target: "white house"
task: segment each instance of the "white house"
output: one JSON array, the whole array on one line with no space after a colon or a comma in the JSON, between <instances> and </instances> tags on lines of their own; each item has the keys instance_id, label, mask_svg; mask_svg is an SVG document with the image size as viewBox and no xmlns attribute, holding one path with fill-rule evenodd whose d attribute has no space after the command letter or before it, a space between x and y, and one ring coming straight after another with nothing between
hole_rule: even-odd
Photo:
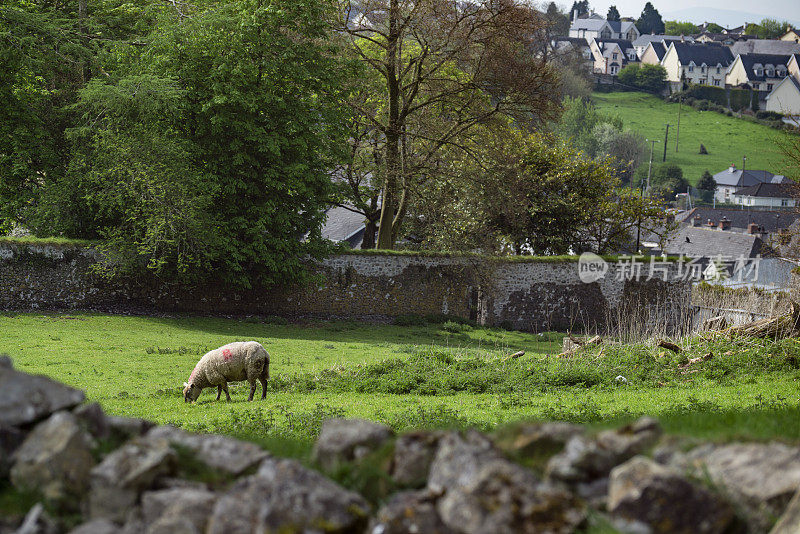
<instances>
[{"instance_id":1,"label":"white house","mask_svg":"<svg viewBox=\"0 0 800 534\"><path fill-rule=\"evenodd\" d=\"M787 55L760 54L739 54L729 67L726 79L726 84L731 87L748 86L755 90L766 93L771 92L778 83L788 76L788 63L792 56Z\"/></svg>"},{"instance_id":2,"label":"white house","mask_svg":"<svg viewBox=\"0 0 800 534\"><path fill-rule=\"evenodd\" d=\"M731 165L729 168L714 175L713 177L716 183L716 189L715 196L716 202L723 203L737 203L734 194L740 190L761 184L793 184L793 181L782 175L776 175L768 171L761 170L737 169L735 165Z\"/></svg>"},{"instance_id":3,"label":"white house","mask_svg":"<svg viewBox=\"0 0 800 534\"><path fill-rule=\"evenodd\" d=\"M675 35L665 35L645 34L640 36L632 42L632 43L640 59L650 43L661 43L665 41L677 41L694 42L693 38L689 36Z\"/></svg>"},{"instance_id":4,"label":"white house","mask_svg":"<svg viewBox=\"0 0 800 534\"><path fill-rule=\"evenodd\" d=\"M788 76L777 84L772 91L766 98L765 110L795 117L800 116L800 82L792 76Z\"/></svg>"},{"instance_id":5,"label":"white house","mask_svg":"<svg viewBox=\"0 0 800 534\"><path fill-rule=\"evenodd\" d=\"M641 35L636 27L634 22L626 21L608 21L603 18L590 18L577 18L572 23L569 32L569 37L575 37L584 38L588 41L592 39L621 39L629 41L634 41Z\"/></svg>"},{"instance_id":6,"label":"white house","mask_svg":"<svg viewBox=\"0 0 800 534\"><path fill-rule=\"evenodd\" d=\"M772 209L783 208L794 208L797 204L795 197L797 196L795 184L783 183L759 183L759 184L744 188L739 190L733 194L734 204L737 204L748 207L759 207Z\"/></svg>"},{"instance_id":7,"label":"white house","mask_svg":"<svg viewBox=\"0 0 800 534\"><path fill-rule=\"evenodd\" d=\"M673 90L679 90L683 83L724 87L727 70L734 59L729 48L718 44L698 43L691 43L672 41L669 46L661 62L667 73L667 80L671 85Z\"/></svg>"},{"instance_id":8,"label":"white house","mask_svg":"<svg viewBox=\"0 0 800 534\"><path fill-rule=\"evenodd\" d=\"M596 39L591 39L589 45L594 61L594 66L593 70L595 73L616 75L623 68L632 62L638 62L638 58L634 49L630 41L615 39L604 40Z\"/></svg>"}]
</instances>

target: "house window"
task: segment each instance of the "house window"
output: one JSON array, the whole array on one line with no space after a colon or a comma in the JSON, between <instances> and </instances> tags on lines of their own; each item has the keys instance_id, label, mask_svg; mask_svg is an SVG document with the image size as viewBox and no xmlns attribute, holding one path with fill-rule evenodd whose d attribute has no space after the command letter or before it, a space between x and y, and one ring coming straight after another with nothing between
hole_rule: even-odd
<instances>
[{"instance_id":1,"label":"house window","mask_svg":"<svg viewBox=\"0 0 800 534\"><path fill-rule=\"evenodd\" d=\"M768 83L767 85L767 89L765 90L770 91L771 91L773 87L773 84Z\"/></svg>"},{"instance_id":2,"label":"house window","mask_svg":"<svg viewBox=\"0 0 800 534\"><path fill-rule=\"evenodd\" d=\"M752 85L754 90L759 90L759 83L753 83Z\"/></svg>"},{"instance_id":3,"label":"house window","mask_svg":"<svg viewBox=\"0 0 800 534\"><path fill-rule=\"evenodd\" d=\"M757 69L754 69L755 76L762 76L763 71L761 69L755 68Z\"/></svg>"},{"instance_id":4,"label":"house window","mask_svg":"<svg viewBox=\"0 0 800 534\"><path fill-rule=\"evenodd\" d=\"M769 77L774 77L774 71L772 69L768 69L767 71L766 69L766 76Z\"/></svg>"},{"instance_id":5,"label":"house window","mask_svg":"<svg viewBox=\"0 0 800 534\"><path fill-rule=\"evenodd\" d=\"M716 69L716 73L719 74L721 73L721 68L718 66Z\"/></svg>"},{"instance_id":6,"label":"house window","mask_svg":"<svg viewBox=\"0 0 800 534\"><path fill-rule=\"evenodd\" d=\"M701 66L701 73L705 73L706 68L705 66Z\"/></svg>"},{"instance_id":7,"label":"house window","mask_svg":"<svg viewBox=\"0 0 800 534\"><path fill-rule=\"evenodd\" d=\"M789 204L789 200L787 199L781 199L781 206L783 207L787 207Z\"/></svg>"},{"instance_id":8,"label":"house window","mask_svg":"<svg viewBox=\"0 0 800 534\"><path fill-rule=\"evenodd\" d=\"M718 79L713 79L713 85L715 86L719 86L720 84L720 80Z\"/></svg>"},{"instance_id":9,"label":"house window","mask_svg":"<svg viewBox=\"0 0 800 534\"><path fill-rule=\"evenodd\" d=\"M693 65L689 65L688 68L688 72L693 72Z\"/></svg>"},{"instance_id":10,"label":"house window","mask_svg":"<svg viewBox=\"0 0 800 534\"><path fill-rule=\"evenodd\" d=\"M613 53L612 56L614 60L617 60L618 59L618 55L617 53Z\"/></svg>"},{"instance_id":11,"label":"house window","mask_svg":"<svg viewBox=\"0 0 800 534\"><path fill-rule=\"evenodd\" d=\"M636 61L637 57L636 52L634 51L630 51L629 54L629 60L632 61Z\"/></svg>"},{"instance_id":12,"label":"house window","mask_svg":"<svg viewBox=\"0 0 800 534\"><path fill-rule=\"evenodd\" d=\"M602 39L610 39L611 37L611 33L607 30L603 30L600 35Z\"/></svg>"}]
</instances>

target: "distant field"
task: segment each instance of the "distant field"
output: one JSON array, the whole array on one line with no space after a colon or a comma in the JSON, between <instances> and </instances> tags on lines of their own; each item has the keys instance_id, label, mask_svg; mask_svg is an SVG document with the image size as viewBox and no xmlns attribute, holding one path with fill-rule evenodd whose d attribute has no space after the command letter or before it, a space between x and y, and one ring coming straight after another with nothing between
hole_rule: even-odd
<instances>
[{"instance_id":1,"label":"distant field","mask_svg":"<svg viewBox=\"0 0 800 534\"><path fill-rule=\"evenodd\" d=\"M609 115L619 115L627 127L650 139L658 139L654 152L654 162L662 163L665 124L670 123L669 139L667 150L667 162L673 162L682 167L685 176L691 184L696 184L705 170L710 171L712 175L726 168L732 163L741 166L743 156L747 156L747 168L765 170L778 174L786 172L784 160L776 142L790 135L774 129L711 111L698 111L689 106L682 106L680 128L679 151L675 152L676 130L679 104L667 103L657 97L643 93L627 93L593 93L592 98L600 112ZM708 155L699 154L700 143L706 147Z\"/></svg>"},{"instance_id":2,"label":"distant field","mask_svg":"<svg viewBox=\"0 0 800 534\"><path fill-rule=\"evenodd\" d=\"M800 399L798 395L800 342L684 340L685 352L678 357L658 347L613 345L572 358L558 358L561 334L537 335L452 323L399 326L343 322L312 322L300 324L266 324L255 319L129 317L83 313L57 314L0 314L0 352L9 354L19 370L44 374L87 391L88 399L99 402L112 414L144 417L162 423L173 423L191 430L222 432L258 441L286 437L307 440L315 435L323 419L333 416L366 417L402 430L416 427L471 426L488 429L507 422L528 418L566 420L604 425L646 414L659 416L668 431L724 439L738 437L761 439L777 437L800 442ZM272 356L267 400L248 403L246 382L231 387L232 403L214 401L215 391L204 391L197 404L184 404L180 387L203 352L231 341L250 339L262 342ZM685 359L710 352L716 356L710 361L686 367ZM527 351L521 358L506 359L518 349ZM615 379L620 375L627 377L625 384Z\"/></svg>"}]
</instances>

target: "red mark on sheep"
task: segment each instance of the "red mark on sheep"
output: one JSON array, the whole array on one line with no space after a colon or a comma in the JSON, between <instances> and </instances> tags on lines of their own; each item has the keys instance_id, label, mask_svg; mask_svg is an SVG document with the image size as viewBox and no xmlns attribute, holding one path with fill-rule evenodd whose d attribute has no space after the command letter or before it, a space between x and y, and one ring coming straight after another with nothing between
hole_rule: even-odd
<instances>
[{"instance_id":1,"label":"red mark on sheep","mask_svg":"<svg viewBox=\"0 0 800 534\"><path fill-rule=\"evenodd\" d=\"M223 360L225 361L229 361L231 358L232 357L230 349L223 349L222 353L223 355Z\"/></svg>"}]
</instances>

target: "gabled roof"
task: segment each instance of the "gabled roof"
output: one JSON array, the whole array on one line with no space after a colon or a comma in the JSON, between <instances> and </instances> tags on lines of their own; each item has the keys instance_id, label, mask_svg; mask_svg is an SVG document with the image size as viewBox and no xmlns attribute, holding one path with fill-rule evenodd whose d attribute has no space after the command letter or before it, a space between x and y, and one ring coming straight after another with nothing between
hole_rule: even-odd
<instances>
[{"instance_id":1,"label":"gabled roof","mask_svg":"<svg viewBox=\"0 0 800 534\"><path fill-rule=\"evenodd\" d=\"M595 39L598 44L601 48L605 48L607 45L611 45L616 44L624 51L633 49L632 41L621 39Z\"/></svg>"},{"instance_id":2,"label":"gabled roof","mask_svg":"<svg viewBox=\"0 0 800 534\"><path fill-rule=\"evenodd\" d=\"M734 195L764 198L791 198L797 195L797 187L795 184L781 183L761 183L735 191Z\"/></svg>"},{"instance_id":3,"label":"gabled roof","mask_svg":"<svg viewBox=\"0 0 800 534\"><path fill-rule=\"evenodd\" d=\"M613 32L618 33L624 34L628 32L633 27L635 27L635 23L627 21L606 21L611 28Z\"/></svg>"},{"instance_id":4,"label":"gabled roof","mask_svg":"<svg viewBox=\"0 0 800 534\"><path fill-rule=\"evenodd\" d=\"M607 21L603 19L585 18L587 19L579 18L572 22L569 30L580 30L595 31L599 32L607 23Z\"/></svg>"},{"instance_id":5,"label":"gabled roof","mask_svg":"<svg viewBox=\"0 0 800 534\"><path fill-rule=\"evenodd\" d=\"M784 84L789 84L793 85L798 94L800 94L800 81L796 80L793 76L789 75L779 82L775 86L771 92L766 96L766 100L769 100L772 96L778 89L780 87Z\"/></svg>"},{"instance_id":6,"label":"gabled roof","mask_svg":"<svg viewBox=\"0 0 800 534\"><path fill-rule=\"evenodd\" d=\"M718 186L748 187L762 183L793 183L793 181L781 175L776 175L768 171L762 170L744 170L733 167L729 168L714 175L713 178Z\"/></svg>"},{"instance_id":7,"label":"gabled roof","mask_svg":"<svg viewBox=\"0 0 800 534\"><path fill-rule=\"evenodd\" d=\"M650 42L648 48L644 50L651 48L660 62L663 58L666 53L666 46L661 42Z\"/></svg>"},{"instance_id":8,"label":"gabled roof","mask_svg":"<svg viewBox=\"0 0 800 534\"><path fill-rule=\"evenodd\" d=\"M365 218L363 214L356 213L349 209L337 206L329 209L326 213L326 220L321 230L322 238L337 242L348 242L351 247L357 248L363 239L363 235L365 228Z\"/></svg>"},{"instance_id":9,"label":"gabled roof","mask_svg":"<svg viewBox=\"0 0 800 534\"><path fill-rule=\"evenodd\" d=\"M776 70L778 66L783 66L785 71L788 62L791 56L787 55L761 54L746 54L738 56L750 81L765 81L768 77L763 69L768 65L772 65ZM755 74L754 67L758 64L762 70L760 76ZM778 78L777 73L773 73L769 78Z\"/></svg>"},{"instance_id":10,"label":"gabled roof","mask_svg":"<svg viewBox=\"0 0 800 534\"><path fill-rule=\"evenodd\" d=\"M688 43L673 41L668 45L675 48L679 61L683 65L687 65L693 61L696 65L700 65L704 63L707 65L715 65L720 64L727 67L733 62L733 56L728 48L717 44L703 43Z\"/></svg>"},{"instance_id":11,"label":"gabled roof","mask_svg":"<svg viewBox=\"0 0 800 534\"><path fill-rule=\"evenodd\" d=\"M665 254L678 256L682 254L687 257L694 258L715 258L719 256L729 259L743 257L747 258L754 257L760 252L762 242L760 238L754 235L737 232L709 229L702 227L695 227L688 225L681 225L678 229L676 234L666 242L663 250Z\"/></svg>"},{"instance_id":12,"label":"gabled roof","mask_svg":"<svg viewBox=\"0 0 800 534\"><path fill-rule=\"evenodd\" d=\"M747 231L750 224L755 223L766 232L771 233L788 228L796 221L800 219L800 214L793 211L755 210L732 208L698 207L675 216L679 223L691 225L697 216L702 226L706 226L709 220L715 228L723 217L727 218L730 222L733 230L741 232Z\"/></svg>"},{"instance_id":13,"label":"gabled roof","mask_svg":"<svg viewBox=\"0 0 800 534\"><path fill-rule=\"evenodd\" d=\"M730 46L731 51L734 56L742 54L775 54L786 55L800 52L800 43L774 40L760 39L754 39L745 41L739 41Z\"/></svg>"},{"instance_id":14,"label":"gabled roof","mask_svg":"<svg viewBox=\"0 0 800 534\"><path fill-rule=\"evenodd\" d=\"M645 46L649 43L660 43L665 40L670 41L681 41L694 42L693 38L689 36L664 35L644 34L646 35L641 35L631 43L635 46Z\"/></svg>"}]
</instances>

